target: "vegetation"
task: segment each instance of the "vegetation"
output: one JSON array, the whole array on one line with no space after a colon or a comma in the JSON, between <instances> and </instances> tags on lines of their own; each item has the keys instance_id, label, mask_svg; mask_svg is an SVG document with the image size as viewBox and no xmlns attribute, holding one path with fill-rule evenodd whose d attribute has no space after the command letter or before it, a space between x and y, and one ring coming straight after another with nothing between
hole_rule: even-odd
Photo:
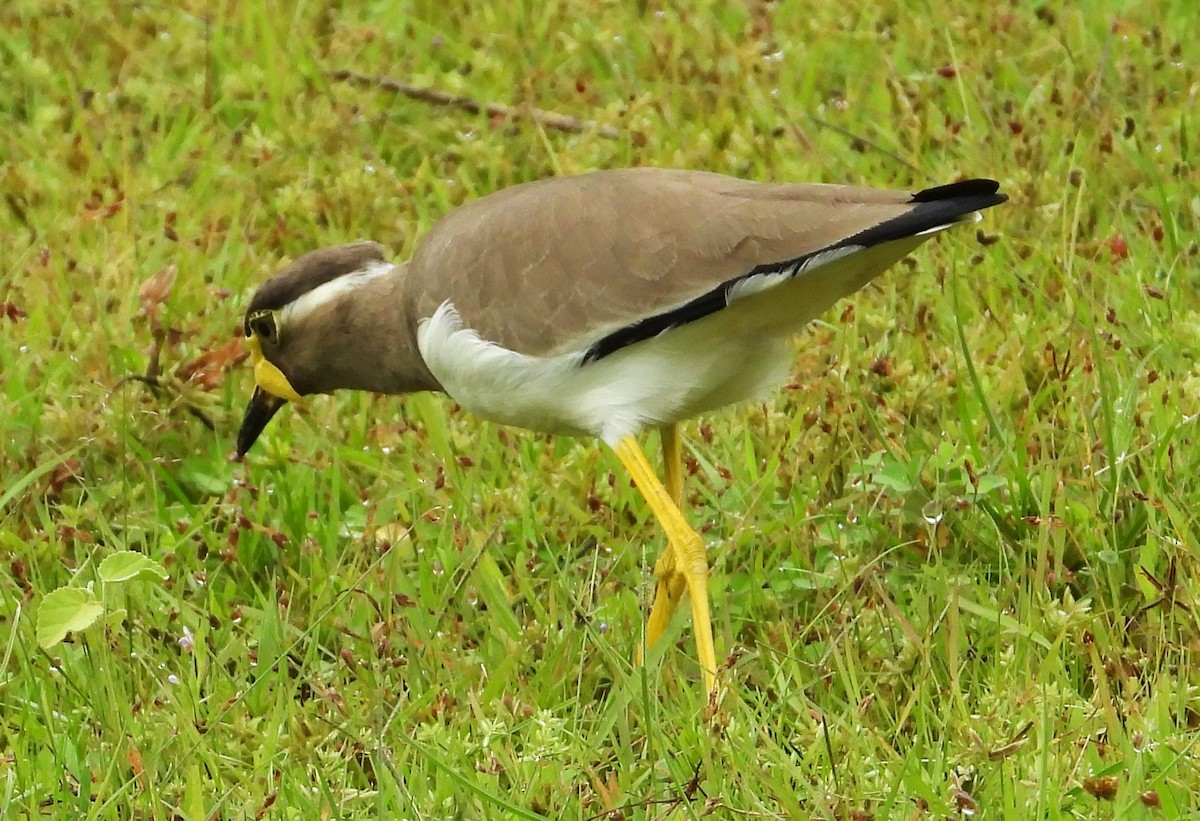
<instances>
[{"instance_id":1,"label":"vegetation","mask_svg":"<svg viewBox=\"0 0 1200 821\"><path fill-rule=\"evenodd\" d=\"M1189 2L715 3L494 2L253 3L9 0L0 7L0 550L0 817L112 819L375 818L1184 818L1200 807L1197 533L1200 474L1194 419L1200 405L1196 119L1200 38ZM708 716L686 617L645 669L633 666L662 537L611 453L593 444L483 424L439 396L320 398L282 414L244 464L227 460L252 381L236 330L254 285L305 250L365 236L388 244L401 259L439 216L463 202L525 179L640 164L708 169L759 179L831 181L918 188L969 176L995 176L1013 199L979 225L941 237L800 336L793 381L768 402L701 419L687 430L689 514L710 541L718 651L728 654L723 702ZM334 76L340 70L529 110L535 107L601 125L575 134L522 117L469 113Z\"/></svg>"}]
</instances>

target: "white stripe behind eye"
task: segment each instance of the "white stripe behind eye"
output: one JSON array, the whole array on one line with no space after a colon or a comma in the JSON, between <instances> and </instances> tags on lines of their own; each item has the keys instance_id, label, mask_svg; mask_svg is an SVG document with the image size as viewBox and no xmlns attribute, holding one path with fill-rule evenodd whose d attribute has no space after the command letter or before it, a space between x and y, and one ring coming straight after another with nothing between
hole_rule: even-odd
<instances>
[{"instance_id":1,"label":"white stripe behind eye","mask_svg":"<svg viewBox=\"0 0 1200 821\"><path fill-rule=\"evenodd\" d=\"M318 308L335 301L343 295L376 278L390 273L395 267L392 263L381 261L371 261L365 268L332 279L303 294L281 309L281 324L293 327L297 324L303 322L308 315Z\"/></svg>"}]
</instances>

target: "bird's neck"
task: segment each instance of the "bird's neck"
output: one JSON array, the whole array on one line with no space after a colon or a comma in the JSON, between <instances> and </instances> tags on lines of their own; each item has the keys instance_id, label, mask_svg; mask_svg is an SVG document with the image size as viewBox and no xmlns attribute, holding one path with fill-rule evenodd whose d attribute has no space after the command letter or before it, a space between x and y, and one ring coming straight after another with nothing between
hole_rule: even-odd
<instances>
[{"instance_id":1,"label":"bird's neck","mask_svg":"<svg viewBox=\"0 0 1200 821\"><path fill-rule=\"evenodd\" d=\"M440 389L438 382L429 371L418 349L416 319L407 288L407 263L393 266L390 272L364 281L343 295L330 313L332 320L340 325L331 336L340 342L337 358L339 387L391 394L397 394Z\"/></svg>"}]
</instances>

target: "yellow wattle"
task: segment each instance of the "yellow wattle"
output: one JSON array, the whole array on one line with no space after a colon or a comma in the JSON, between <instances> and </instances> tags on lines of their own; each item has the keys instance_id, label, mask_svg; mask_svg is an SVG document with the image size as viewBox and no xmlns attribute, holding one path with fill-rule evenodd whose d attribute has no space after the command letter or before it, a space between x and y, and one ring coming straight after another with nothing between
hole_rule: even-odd
<instances>
[{"instance_id":1,"label":"yellow wattle","mask_svg":"<svg viewBox=\"0 0 1200 821\"><path fill-rule=\"evenodd\" d=\"M254 368L255 379L259 388L278 398L293 402L301 402L302 398L279 369L265 358L261 350L261 344L256 334L252 333L247 340L247 346L250 350Z\"/></svg>"}]
</instances>

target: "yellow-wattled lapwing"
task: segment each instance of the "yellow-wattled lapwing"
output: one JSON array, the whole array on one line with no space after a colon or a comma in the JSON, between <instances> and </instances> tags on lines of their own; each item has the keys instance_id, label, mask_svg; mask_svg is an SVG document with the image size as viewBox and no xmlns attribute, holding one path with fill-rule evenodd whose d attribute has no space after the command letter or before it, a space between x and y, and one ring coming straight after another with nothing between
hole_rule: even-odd
<instances>
[{"instance_id":1,"label":"yellow-wattled lapwing","mask_svg":"<svg viewBox=\"0 0 1200 821\"><path fill-rule=\"evenodd\" d=\"M979 211L1006 201L993 180L974 179L911 193L836 185L755 183L710 173L646 168L600 172L517 185L462 206L435 224L407 263L390 263L379 244L360 242L310 252L263 284L252 299L244 321L257 384L238 434L237 453L243 456L284 402L343 388L391 394L439 390L483 418L540 431L600 438L614 450L666 533L667 547L656 563L657 589L647 628L648 647L662 635L685 591L690 600L699 661L710 693L716 686L717 663L711 630L704 542L681 513L682 488L680 422L701 413L760 395L784 379L790 365L788 339L839 299L853 293L941 229L979 219ZM665 476L661 482L637 442L639 432L658 427L663 441Z\"/></svg>"}]
</instances>

